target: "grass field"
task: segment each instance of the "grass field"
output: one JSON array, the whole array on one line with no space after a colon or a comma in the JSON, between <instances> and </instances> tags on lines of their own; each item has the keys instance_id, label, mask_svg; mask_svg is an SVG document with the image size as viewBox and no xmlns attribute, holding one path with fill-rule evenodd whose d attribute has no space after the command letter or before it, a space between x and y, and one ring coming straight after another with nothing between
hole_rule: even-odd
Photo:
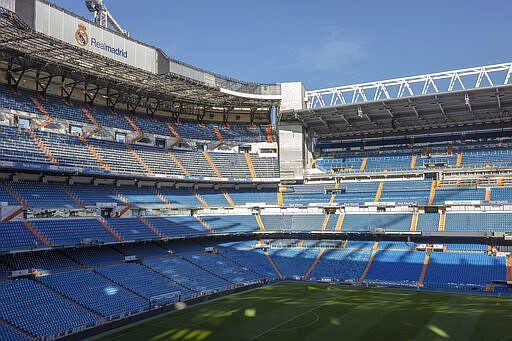
<instances>
[{"instance_id":1,"label":"grass field","mask_svg":"<svg viewBox=\"0 0 512 341\"><path fill-rule=\"evenodd\" d=\"M361 288L302 283L281 283L198 305L147 320L98 336L94 340L302 340L504 340L512 339L512 299L487 296L375 288Z\"/></svg>"}]
</instances>

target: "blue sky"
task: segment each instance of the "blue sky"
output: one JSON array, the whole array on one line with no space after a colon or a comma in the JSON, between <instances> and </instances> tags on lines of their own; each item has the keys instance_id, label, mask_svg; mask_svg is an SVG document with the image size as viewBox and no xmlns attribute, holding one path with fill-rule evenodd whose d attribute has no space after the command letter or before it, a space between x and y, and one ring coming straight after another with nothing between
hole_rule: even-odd
<instances>
[{"instance_id":1,"label":"blue sky","mask_svg":"<svg viewBox=\"0 0 512 341\"><path fill-rule=\"evenodd\" d=\"M483 65L512 61L512 0L424 0L358 1L324 0L309 1L297 0L138 0L105 0L118 22L135 38L161 48L169 56L210 71L246 81L271 83L290 81L302 81L308 89L315 89ZM51 0L56 4L86 17L90 17L83 0Z\"/></svg>"}]
</instances>

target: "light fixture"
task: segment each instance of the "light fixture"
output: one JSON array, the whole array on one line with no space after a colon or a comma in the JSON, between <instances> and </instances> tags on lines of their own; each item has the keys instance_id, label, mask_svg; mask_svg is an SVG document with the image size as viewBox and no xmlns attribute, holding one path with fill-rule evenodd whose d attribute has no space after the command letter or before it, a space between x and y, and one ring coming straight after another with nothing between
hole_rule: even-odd
<instances>
[{"instance_id":1,"label":"light fixture","mask_svg":"<svg viewBox=\"0 0 512 341\"><path fill-rule=\"evenodd\" d=\"M358 106L357 111L358 118L359 117L363 117L364 114L361 106Z\"/></svg>"}]
</instances>

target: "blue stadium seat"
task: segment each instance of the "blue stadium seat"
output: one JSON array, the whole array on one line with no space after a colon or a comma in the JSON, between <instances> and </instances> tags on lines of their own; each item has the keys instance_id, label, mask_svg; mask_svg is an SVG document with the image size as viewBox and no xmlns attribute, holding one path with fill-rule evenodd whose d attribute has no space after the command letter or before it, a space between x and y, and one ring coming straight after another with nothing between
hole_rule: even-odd
<instances>
[{"instance_id":1,"label":"blue stadium seat","mask_svg":"<svg viewBox=\"0 0 512 341\"><path fill-rule=\"evenodd\" d=\"M371 250L327 250L322 256L311 273L308 279L314 279L318 280L323 279L328 279L342 281L357 281L362 274L371 254Z\"/></svg>"},{"instance_id":2,"label":"blue stadium seat","mask_svg":"<svg viewBox=\"0 0 512 341\"><path fill-rule=\"evenodd\" d=\"M181 285L199 293L213 291L219 291L231 287L233 284L202 269L188 261L178 257L173 257L156 260L149 260L144 262L145 265L160 273L164 276Z\"/></svg>"},{"instance_id":3,"label":"blue stadium seat","mask_svg":"<svg viewBox=\"0 0 512 341\"><path fill-rule=\"evenodd\" d=\"M424 281L425 286L430 287L442 287L461 288L482 287L494 280L506 281L506 261L505 257L492 257L482 252L478 253L456 252L433 252L431 256Z\"/></svg>"},{"instance_id":4,"label":"blue stadium seat","mask_svg":"<svg viewBox=\"0 0 512 341\"><path fill-rule=\"evenodd\" d=\"M260 276L221 256L213 253L206 253L200 254L185 256L186 259L202 268L214 273L216 275L233 283L240 284L244 284L262 280L261 276Z\"/></svg>"},{"instance_id":5,"label":"blue stadium seat","mask_svg":"<svg viewBox=\"0 0 512 341\"><path fill-rule=\"evenodd\" d=\"M319 252L319 250L311 249L297 249L292 248L288 249L269 249L268 252L279 269L286 278L302 278L306 273L312 264Z\"/></svg>"},{"instance_id":6,"label":"blue stadium seat","mask_svg":"<svg viewBox=\"0 0 512 341\"><path fill-rule=\"evenodd\" d=\"M166 304L178 301L180 295L183 299L192 295L190 290L171 281L141 265L133 263L127 263L96 268L96 272L106 277L115 283L157 304Z\"/></svg>"},{"instance_id":7,"label":"blue stadium seat","mask_svg":"<svg viewBox=\"0 0 512 341\"><path fill-rule=\"evenodd\" d=\"M425 252L411 251L398 251L386 249L387 250L378 250L373 260L368 272L365 277L365 281L385 283L392 283L404 285L413 285L415 286L420 276L425 256Z\"/></svg>"},{"instance_id":8,"label":"blue stadium seat","mask_svg":"<svg viewBox=\"0 0 512 341\"><path fill-rule=\"evenodd\" d=\"M4 282L0 282L0 318L14 325L20 329L39 338L65 335L78 330L96 325L101 319L97 316L61 297L44 287L29 279L20 279L14 281Z\"/></svg>"},{"instance_id":9,"label":"blue stadium seat","mask_svg":"<svg viewBox=\"0 0 512 341\"><path fill-rule=\"evenodd\" d=\"M77 302L98 314L110 319L116 319L133 313L137 313L150 308L149 302L136 296L107 280L90 270L81 270L61 273L43 277L38 279L45 284L71 300ZM75 284L80 282L80 286Z\"/></svg>"}]
</instances>

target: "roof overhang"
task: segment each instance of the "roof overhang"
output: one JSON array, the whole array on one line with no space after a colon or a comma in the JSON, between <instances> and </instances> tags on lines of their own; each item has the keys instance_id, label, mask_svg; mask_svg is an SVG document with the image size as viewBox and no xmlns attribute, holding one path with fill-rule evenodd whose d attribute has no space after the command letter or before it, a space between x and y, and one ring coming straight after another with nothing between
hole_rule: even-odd
<instances>
[{"instance_id":1,"label":"roof overhang","mask_svg":"<svg viewBox=\"0 0 512 341\"><path fill-rule=\"evenodd\" d=\"M22 61L26 69L75 80L105 89L120 89L124 94L124 100L137 102L141 105L146 102L153 106L157 103L162 103L198 106L210 108L225 108L229 110L236 108L259 109L268 108L279 103L279 99L275 96L247 96L235 91L221 91L221 87L211 85L171 72L164 74L155 74L88 51L35 31L30 27L14 13L0 6L0 67L5 70L15 57ZM139 98L130 100L130 96Z\"/></svg>"},{"instance_id":2,"label":"roof overhang","mask_svg":"<svg viewBox=\"0 0 512 341\"><path fill-rule=\"evenodd\" d=\"M398 135L424 134L434 132L466 130L493 129L512 126L512 85L492 86L481 88L380 100L318 108L310 108L302 110L291 110L281 112L280 121L300 121L308 130L310 135L321 139L356 138L365 138Z\"/></svg>"}]
</instances>

